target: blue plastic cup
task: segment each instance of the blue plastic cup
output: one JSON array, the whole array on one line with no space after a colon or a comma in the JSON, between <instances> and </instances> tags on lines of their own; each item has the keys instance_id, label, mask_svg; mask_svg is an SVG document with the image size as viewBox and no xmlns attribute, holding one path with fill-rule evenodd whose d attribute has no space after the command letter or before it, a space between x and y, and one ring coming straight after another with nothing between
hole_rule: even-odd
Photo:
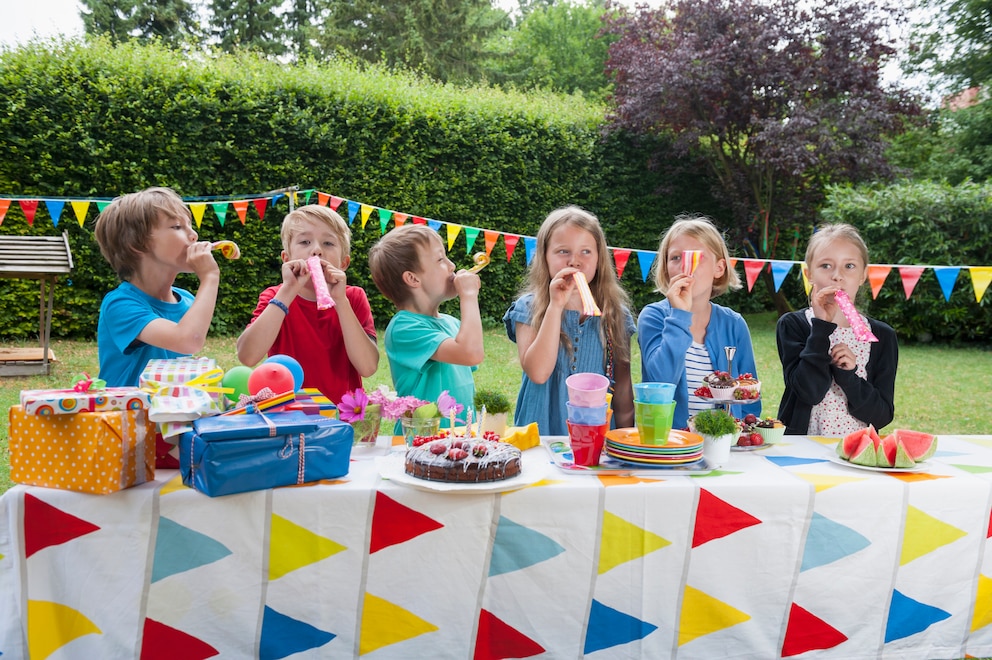
<instances>
[{"instance_id":1,"label":"blue plastic cup","mask_svg":"<svg viewBox=\"0 0 992 660\"><path fill-rule=\"evenodd\" d=\"M665 404L672 403L674 399L675 384L663 382L643 382L634 384L635 401L650 404Z\"/></svg>"},{"instance_id":2,"label":"blue plastic cup","mask_svg":"<svg viewBox=\"0 0 992 660\"><path fill-rule=\"evenodd\" d=\"M608 405L589 407L578 406L570 402L566 402L568 418L568 420L576 424L587 425L600 425L606 423Z\"/></svg>"}]
</instances>

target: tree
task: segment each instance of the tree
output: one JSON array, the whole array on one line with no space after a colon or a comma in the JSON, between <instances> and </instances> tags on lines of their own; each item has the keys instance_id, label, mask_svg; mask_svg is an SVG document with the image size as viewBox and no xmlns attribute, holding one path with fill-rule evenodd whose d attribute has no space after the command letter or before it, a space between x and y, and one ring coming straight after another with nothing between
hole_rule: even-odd
<instances>
[{"instance_id":1,"label":"tree","mask_svg":"<svg viewBox=\"0 0 992 660\"><path fill-rule=\"evenodd\" d=\"M719 182L717 194L725 197L733 210L731 238L751 246L755 257L773 257L777 232L790 236L809 227L827 184L889 176L890 169L884 158L885 136L901 129L905 117L920 112L909 92L880 84L880 67L896 51L880 37L886 15L880 7L848 0L827 0L820 6L802 11L793 0L679 0L667 10L652 11L642 6L633 12L618 7L608 20L610 30L620 37L611 47L607 67L616 77L608 127L644 133L672 133L676 155L701 157ZM782 312L787 305L780 296L776 302Z\"/></svg>"},{"instance_id":2,"label":"tree","mask_svg":"<svg viewBox=\"0 0 992 660\"><path fill-rule=\"evenodd\" d=\"M175 45L199 38L201 30L197 14L189 0L139 0L136 4L134 17L137 31L140 38L148 39L157 38L167 43Z\"/></svg>"},{"instance_id":3,"label":"tree","mask_svg":"<svg viewBox=\"0 0 992 660\"><path fill-rule=\"evenodd\" d=\"M287 49L282 40L284 31L282 18L274 12L282 4L280 0L210 0L211 11L210 28L213 35L219 39L220 48L228 53L238 50L249 50L270 55L282 55Z\"/></svg>"},{"instance_id":4,"label":"tree","mask_svg":"<svg viewBox=\"0 0 992 660\"><path fill-rule=\"evenodd\" d=\"M319 40L325 52L331 53L343 50L362 60L374 63L383 63L391 67L402 66L425 73L438 80L456 82L472 80L477 77L486 38L495 30L504 25L507 19L506 13L491 6L490 0L340 0L328 4L329 13Z\"/></svg>"},{"instance_id":5,"label":"tree","mask_svg":"<svg viewBox=\"0 0 992 660\"><path fill-rule=\"evenodd\" d=\"M106 36L113 43L119 43L129 40L137 26L135 0L80 0L82 6L80 13L86 34Z\"/></svg>"},{"instance_id":6,"label":"tree","mask_svg":"<svg viewBox=\"0 0 992 660\"><path fill-rule=\"evenodd\" d=\"M989 82L992 78L992 0L921 0L927 18L919 23L914 31L911 55L908 68L912 71L921 71L936 77L938 83L946 83L955 91Z\"/></svg>"},{"instance_id":7,"label":"tree","mask_svg":"<svg viewBox=\"0 0 992 660\"><path fill-rule=\"evenodd\" d=\"M610 43L616 39L614 35L599 35L602 25L601 17L605 11L604 0L590 0L584 4L569 2L531 4L527 7L517 25L500 33L494 41L495 54L489 66L493 81L502 84L511 83L523 89L542 88L557 92L572 93L578 91L597 97L604 97L609 87L609 81L604 71Z\"/></svg>"}]
</instances>

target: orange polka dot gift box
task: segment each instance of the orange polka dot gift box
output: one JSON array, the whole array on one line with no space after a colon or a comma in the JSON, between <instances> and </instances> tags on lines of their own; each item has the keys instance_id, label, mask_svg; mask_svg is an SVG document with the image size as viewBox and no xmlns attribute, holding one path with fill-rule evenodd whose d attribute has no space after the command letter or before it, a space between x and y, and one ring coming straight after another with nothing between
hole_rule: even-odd
<instances>
[{"instance_id":1,"label":"orange polka dot gift box","mask_svg":"<svg viewBox=\"0 0 992 660\"><path fill-rule=\"evenodd\" d=\"M84 412L75 414L41 415L29 413L18 404L9 408L10 479L16 483L96 494L108 494L154 479L156 425L148 420L148 411L142 408L112 411Z\"/></svg>"}]
</instances>

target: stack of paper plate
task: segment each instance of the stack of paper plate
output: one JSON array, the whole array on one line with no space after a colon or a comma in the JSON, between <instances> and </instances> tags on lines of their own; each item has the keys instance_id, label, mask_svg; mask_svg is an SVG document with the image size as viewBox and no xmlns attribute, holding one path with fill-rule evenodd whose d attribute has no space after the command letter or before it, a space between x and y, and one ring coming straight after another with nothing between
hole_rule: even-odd
<instances>
[{"instance_id":1,"label":"stack of paper plate","mask_svg":"<svg viewBox=\"0 0 992 660\"><path fill-rule=\"evenodd\" d=\"M701 459L703 454L703 439L700 435L684 431L672 430L665 445L641 444L636 427L607 431L605 443L605 450L608 455L624 462L646 465L678 465L692 463Z\"/></svg>"}]
</instances>

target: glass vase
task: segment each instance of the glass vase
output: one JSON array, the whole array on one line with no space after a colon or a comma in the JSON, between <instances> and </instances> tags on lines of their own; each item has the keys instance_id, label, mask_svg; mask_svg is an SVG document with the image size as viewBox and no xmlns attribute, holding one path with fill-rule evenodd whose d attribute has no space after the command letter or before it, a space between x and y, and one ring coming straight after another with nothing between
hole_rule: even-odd
<instances>
[{"instance_id":1,"label":"glass vase","mask_svg":"<svg viewBox=\"0 0 992 660\"><path fill-rule=\"evenodd\" d=\"M378 404L368 404L365 409L364 419L360 421L350 422L354 432L354 445L367 444L375 445L379 434L381 419L381 406Z\"/></svg>"},{"instance_id":2,"label":"glass vase","mask_svg":"<svg viewBox=\"0 0 992 660\"><path fill-rule=\"evenodd\" d=\"M405 416L400 418L405 444L409 447L413 446L413 441L416 436L432 436L438 433L440 426L441 417L421 418L407 417Z\"/></svg>"}]
</instances>

